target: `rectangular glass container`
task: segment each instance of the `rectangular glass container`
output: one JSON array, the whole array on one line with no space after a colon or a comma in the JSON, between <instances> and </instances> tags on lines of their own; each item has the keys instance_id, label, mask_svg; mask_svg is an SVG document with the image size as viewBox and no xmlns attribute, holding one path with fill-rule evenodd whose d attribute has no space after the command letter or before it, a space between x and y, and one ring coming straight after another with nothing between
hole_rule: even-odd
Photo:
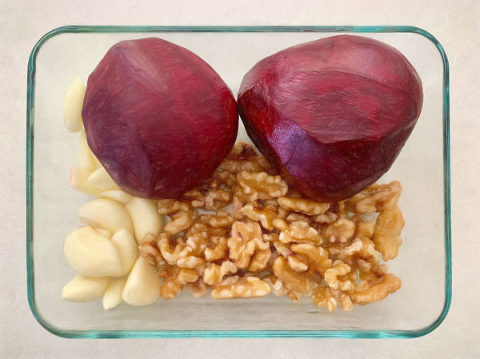
<instances>
[{"instance_id":1,"label":"rectangular glass container","mask_svg":"<svg viewBox=\"0 0 480 359\"><path fill-rule=\"evenodd\" d=\"M28 65L27 118L27 250L28 300L32 312L41 325L54 334L68 338L177 337L324 337L371 338L414 337L424 335L435 329L447 315L451 300L450 187L449 148L449 74L448 61L442 46L431 34L419 28L406 26L286 26L248 27L103 26L69 26L56 29L43 36L33 48ZM69 172L76 160L78 135L68 133L63 126L63 101L68 86L76 76L85 80L110 47L121 40L146 37L160 37L193 51L213 67L236 94L243 76L257 61L289 46L342 33L359 34L386 42L401 51L415 67L423 83L424 97L423 110L414 130L396 161L380 181L399 180L403 187L400 204L406 223L402 235L403 243L398 257L388 264L389 270L402 278L403 284L401 290L382 301L365 306L356 306L353 312L326 312L307 299L295 304L285 297L268 296L254 299L214 300L209 297L197 299L186 293L175 300L158 302L145 308L122 305L106 313L98 301L76 304L60 299L61 288L76 274L66 263L63 256L63 244L66 234L79 225L77 210L88 198L69 187Z\"/></svg>"}]
</instances>

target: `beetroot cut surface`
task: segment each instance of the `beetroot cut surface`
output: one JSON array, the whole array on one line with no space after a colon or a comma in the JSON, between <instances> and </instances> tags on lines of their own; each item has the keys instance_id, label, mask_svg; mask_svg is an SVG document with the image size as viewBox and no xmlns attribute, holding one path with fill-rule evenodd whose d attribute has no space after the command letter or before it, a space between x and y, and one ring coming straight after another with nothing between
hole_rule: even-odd
<instances>
[{"instance_id":1,"label":"beetroot cut surface","mask_svg":"<svg viewBox=\"0 0 480 359\"><path fill-rule=\"evenodd\" d=\"M82 114L85 129L89 146L118 185L125 191L136 196L148 198L175 198L192 188L210 175L231 150L237 134L238 118L235 99L227 86L216 72L204 61L189 50L159 38L146 38L135 40L123 41L110 48L88 79Z\"/></svg>"},{"instance_id":2,"label":"beetroot cut surface","mask_svg":"<svg viewBox=\"0 0 480 359\"><path fill-rule=\"evenodd\" d=\"M389 169L407 140L421 112L423 97L421 82L414 68L398 50L377 40L358 36L340 35L298 45L279 52L260 61L244 76L238 95L238 109L250 137L262 153L277 167L284 177L306 195L321 201L338 201L351 196L373 183Z\"/></svg>"}]
</instances>

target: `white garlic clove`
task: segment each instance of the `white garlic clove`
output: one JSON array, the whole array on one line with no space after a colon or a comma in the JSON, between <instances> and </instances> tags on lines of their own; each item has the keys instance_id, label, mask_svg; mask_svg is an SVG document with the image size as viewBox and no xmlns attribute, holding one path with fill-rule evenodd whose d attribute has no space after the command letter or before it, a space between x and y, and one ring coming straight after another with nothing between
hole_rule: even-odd
<instances>
[{"instance_id":1,"label":"white garlic clove","mask_svg":"<svg viewBox=\"0 0 480 359\"><path fill-rule=\"evenodd\" d=\"M62 291L61 297L65 300L73 302L85 302L93 300L103 295L107 287L109 282L109 278L93 278L82 275L78 275L66 284Z\"/></svg>"},{"instance_id":2,"label":"white garlic clove","mask_svg":"<svg viewBox=\"0 0 480 359\"><path fill-rule=\"evenodd\" d=\"M110 276L120 276L123 270L120 256L116 247L110 240L102 235L91 227L86 226L79 229L75 230L68 235L65 241L64 250L65 257L69 265L83 275L96 278Z\"/></svg>"},{"instance_id":3,"label":"white garlic clove","mask_svg":"<svg viewBox=\"0 0 480 359\"><path fill-rule=\"evenodd\" d=\"M92 196L98 196L100 192L97 188L93 186L89 183L88 178L91 174L90 170L85 168L79 167L75 167L71 169L70 180L70 186L76 190Z\"/></svg>"},{"instance_id":4,"label":"white garlic clove","mask_svg":"<svg viewBox=\"0 0 480 359\"><path fill-rule=\"evenodd\" d=\"M78 156L78 160L81 167L88 168L92 171L102 166L98 159L96 157L91 150L88 144L85 131L83 129L80 134L80 139Z\"/></svg>"},{"instance_id":5,"label":"white garlic clove","mask_svg":"<svg viewBox=\"0 0 480 359\"><path fill-rule=\"evenodd\" d=\"M98 167L88 178L88 182L93 186L97 188L102 191L119 189L117 185L110 176L104 167Z\"/></svg>"},{"instance_id":6,"label":"white garlic clove","mask_svg":"<svg viewBox=\"0 0 480 359\"><path fill-rule=\"evenodd\" d=\"M105 310L109 310L119 305L122 301L122 292L127 279L124 278L119 278L112 280L106 289L103 298L102 303Z\"/></svg>"},{"instance_id":7,"label":"white garlic clove","mask_svg":"<svg viewBox=\"0 0 480 359\"><path fill-rule=\"evenodd\" d=\"M125 206L132 219L136 238L138 243L141 244L147 234L151 234L156 237L160 233L163 223L162 219L159 214L157 207L153 201L141 198L133 197Z\"/></svg>"},{"instance_id":8,"label":"white garlic clove","mask_svg":"<svg viewBox=\"0 0 480 359\"><path fill-rule=\"evenodd\" d=\"M129 202L132 198L133 197L129 194L121 190L107 190L109 191L104 191L100 193L101 197L117 201L118 202L125 204Z\"/></svg>"},{"instance_id":9,"label":"white garlic clove","mask_svg":"<svg viewBox=\"0 0 480 359\"><path fill-rule=\"evenodd\" d=\"M82 109L85 92L85 85L79 77L73 80L66 93L64 107L64 123L66 128L71 132L76 132L80 131L83 126L81 113Z\"/></svg>"},{"instance_id":10,"label":"white garlic clove","mask_svg":"<svg viewBox=\"0 0 480 359\"><path fill-rule=\"evenodd\" d=\"M142 257L139 256L132 270L129 275L122 293L122 299L128 304L135 306L142 306L154 303L160 297L160 289L161 283L156 268L151 265Z\"/></svg>"},{"instance_id":11,"label":"white garlic clove","mask_svg":"<svg viewBox=\"0 0 480 359\"><path fill-rule=\"evenodd\" d=\"M78 156L78 162L80 167L88 169L92 172L96 169L96 163L94 159L94 156L90 149L86 139L86 135L83 129L80 133L79 141Z\"/></svg>"},{"instance_id":12,"label":"white garlic clove","mask_svg":"<svg viewBox=\"0 0 480 359\"><path fill-rule=\"evenodd\" d=\"M95 227L107 229L112 232L115 232L120 229L125 229L133 233L133 225L130 217L124 206L114 201L106 199L96 199L87 203L86 203L80 207L79 212L80 221L85 224Z\"/></svg>"},{"instance_id":13,"label":"white garlic clove","mask_svg":"<svg viewBox=\"0 0 480 359\"><path fill-rule=\"evenodd\" d=\"M128 273L132 268L138 256L137 251L137 243L131 233L124 229L118 230L120 231L115 232L111 239L111 241L115 246L117 250L120 257L121 267L122 267L120 275L124 275Z\"/></svg>"}]
</instances>

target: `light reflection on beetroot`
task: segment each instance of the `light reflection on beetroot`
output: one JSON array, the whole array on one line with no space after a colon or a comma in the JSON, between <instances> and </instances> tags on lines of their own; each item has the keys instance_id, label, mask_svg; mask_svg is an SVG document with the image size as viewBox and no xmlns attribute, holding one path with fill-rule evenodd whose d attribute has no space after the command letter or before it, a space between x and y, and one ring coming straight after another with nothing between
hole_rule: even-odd
<instances>
[{"instance_id":1,"label":"light reflection on beetroot","mask_svg":"<svg viewBox=\"0 0 480 359\"><path fill-rule=\"evenodd\" d=\"M304 194L322 201L338 201L355 194L374 182L390 168L409 136L420 114L423 100L421 82L414 68L399 51L379 41L357 36L340 35L303 44L281 51L260 61L244 76L238 96L239 111L248 133L259 150L278 167L282 174Z\"/></svg>"}]
</instances>

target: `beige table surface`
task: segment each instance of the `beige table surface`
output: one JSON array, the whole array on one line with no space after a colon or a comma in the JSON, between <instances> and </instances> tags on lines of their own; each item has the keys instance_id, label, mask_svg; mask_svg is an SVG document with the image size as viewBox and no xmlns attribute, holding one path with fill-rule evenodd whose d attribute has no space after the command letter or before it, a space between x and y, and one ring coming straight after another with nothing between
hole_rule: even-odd
<instances>
[{"instance_id":1,"label":"beige table surface","mask_svg":"<svg viewBox=\"0 0 480 359\"><path fill-rule=\"evenodd\" d=\"M466 358L480 358L480 265L480 216L480 94L479 57L480 35L480 2L476 0L398 1L286 1L282 0L254 1L168 1L136 1L50 0L46 1L0 0L0 279L0 358L108 358L147 357L170 358L194 357L203 358ZM25 120L27 59L33 45L44 33L58 26L74 24L177 25L376 25L401 24L419 26L433 33L443 45L450 60L451 78L451 104L453 267L453 303L447 318L439 328L425 337L407 340L270 339L115 340L69 340L56 337L46 331L35 321L27 306L25 255Z\"/></svg>"}]
</instances>

